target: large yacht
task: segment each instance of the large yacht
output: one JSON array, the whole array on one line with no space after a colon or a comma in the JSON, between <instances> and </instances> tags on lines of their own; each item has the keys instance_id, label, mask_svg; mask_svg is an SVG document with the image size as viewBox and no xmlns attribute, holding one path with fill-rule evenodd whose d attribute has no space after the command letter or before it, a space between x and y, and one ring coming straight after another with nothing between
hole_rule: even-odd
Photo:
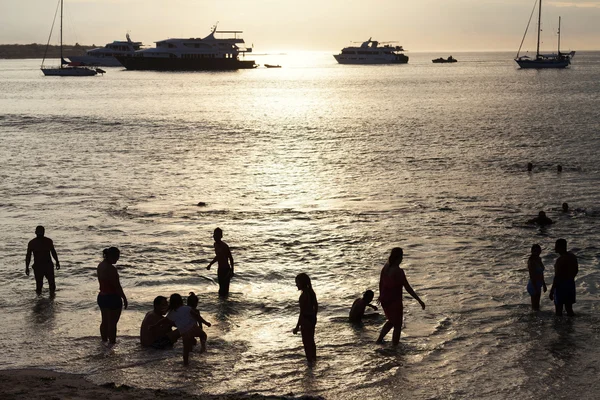
<instances>
[{"instance_id":1,"label":"large yacht","mask_svg":"<svg viewBox=\"0 0 600 400\"><path fill-rule=\"evenodd\" d=\"M356 46L347 47L342 49L341 53L333 56L339 64L388 64L407 63L409 59L408 56L404 55L402 46L391 44L396 42L390 42L380 47L378 41L374 41L369 38L369 40L362 43L360 47Z\"/></svg>"},{"instance_id":2,"label":"large yacht","mask_svg":"<svg viewBox=\"0 0 600 400\"><path fill-rule=\"evenodd\" d=\"M126 34L126 41L114 41L105 45L105 47L97 48L87 51L85 56L72 56L68 57L71 63L85 65L116 67L119 67L123 65L115 58L117 56L133 54L135 51L140 50L142 46L142 42L135 42L131 41L129 34Z\"/></svg>"},{"instance_id":3,"label":"large yacht","mask_svg":"<svg viewBox=\"0 0 600 400\"><path fill-rule=\"evenodd\" d=\"M116 57L129 70L163 70L167 71L180 70L230 70L256 68L255 61L240 60L238 55L251 52L252 48L247 48L243 39L237 36L243 31L217 31L215 25L211 33L204 38L174 39L168 39L156 42L156 47L139 50L132 55ZM225 35L228 37L216 37Z\"/></svg>"}]
</instances>

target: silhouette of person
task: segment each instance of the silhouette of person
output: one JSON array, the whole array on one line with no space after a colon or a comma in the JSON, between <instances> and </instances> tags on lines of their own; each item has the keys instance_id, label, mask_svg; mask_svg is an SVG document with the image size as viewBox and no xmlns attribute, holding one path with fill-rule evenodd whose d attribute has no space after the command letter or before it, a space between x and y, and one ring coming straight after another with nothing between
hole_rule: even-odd
<instances>
[{"instance_id":1,"label":"silhouette of person","mask_svg":"<svg viewBox=\"0 0 600 400\"><path fill-rule=\"evenodd\" d=\"M565 239L558 239L555 244L555 251L560 255L555 263L555 273L549 297L555 304L555 311L557 316L562 316L563 305L569 316L575 316L572 306L576 301L576 294L575 277L578 273L578 261L576 256L571 252L567 252L567 243Z\"/></svg>"},{"instance_id":2,"label":"silhouette of person","mask_svg":"<svg viewBox=\"0 0 600 400\"><path fill-rule=\"evenodd\" d=\"M293 334L297 334L299 329L302 336L302 340L307 360L310 365L316 361L316 346L314 337L317 320L318 306L317 298L312 286L310 278L306 273L301 273L296 276L295 281L297 288L302 291L299 300L300 311L298 321L296 327L292 330Z\"/></svg>"},{"instance_id":3,"label":"silhouette of person","mask_svg":"<svg viewBox=\"0 0 600 400\"><path fill-rule=\"evenodd\" d=\"M553 220L548 217L547 217L545 212L543 211L539 211L538 216L535 218L529 220L528 223L540 225L538 226L544 226L548 225L553 224Z\"/></svg>"},{"instance_id":4,"label":"silhouette of person","mask_svg":"<svg viewBox=\"0 0 600 400\"><path fill-rule=\"evenodd\" d=\"M102 319L100 327L100 333L103 342L109 341L110 344L116 344L117 325L121 315L122 309L127 309L128 302L121 286L118 272L115 266L120 257L120 250L114 246L103 250L103 261L98 264L97 271L97 276L99 284L99 293L97 297L97 303L101 311Z\"/></svg>"},{"instance_id":5,"label":"silhouette of person","mask_svg":"<svg viewBox=\"0 0 600 400\"><path fill-rule=\"evenodd\" d=\"M372 290L368 290L364 292L364 293L362 298L359 298L354 301L349 315L350 322L355 323L360 323L365 312L367 306L371 308L376 311L377 307L371 304L370 304L374 297L374 294Z\"/></svg>"},{"instance_id":6,"label":"silhouette of person","mask_svg":"<svg viewBox=\"0 0 600 400\"><path fill-rule=\"evenodd\" d=\"M541 251L542 251L540 245L534 244L531 249L531 254L528 260L528 270L530 278L527 285L527 290L531 297L532 310L538 311L540 307L541 289L545 292L548 290L544 278L544 272L545 268L540 257Z\"/></svg>"},{"instance_id":7,"label":"silhouette of person","mask_svg":"<svg viewBox=\"0 0 600 400\"><path fill-rule=\"evenodd\" d=\"M527 168L528 172L532 172L533 168L533 165L530 161L527 165Z\"/></svg>"},{"instance_id":8,"label":"silhouette of person","mask_svg":"<svg viewBox=\"0 0 600 400\"><path fill-rule=\"evenodd\" d=\"M387 262L382 269L379 284L380 296L378 301L382 306L387 319L381 330L380 334L376 342L381 343L389 331L393 328L393 334L392 343L394 346L398 345L400 339L403 320L403 308L402 289L406 288L407 292L416 300L420 303L422 309L425 309L425 304L414 291L406 278L404 270L399 267L403 259L403 250L400 248L393 248Z\"/></svg>"},{"instance_id":9,"label":"silhouette of person","mask_svg":"<svg viewBox=\"0 0 600 400\"><path fill-rule=\"evenodd\" d=\"M216 262L218 262L218 270L219 296L227 296L229 292L230 281L234 274L234 261L229 247L226 243L222 241L223 232L220 228L216 228L214 231L213 237L215 241L214 245L215 253L215 258L207 265L207 270L210 270L211 266Z\"/></svg>"},{"instance_id":10,"label":"silhouette of person","mask_svg":"<svg viewBox=\"0 0 600 400\"><path fill-rule=\"evenodd\" d=\"M557 168L557 173L561 173L563 171L563 167L560 165L558 165Z\"/></svg>"},{"instance_id":11,"label":"silhouette of person","mask_svg":"<svg viewBox=\"0 0 600 400\"><path fill-rule=\"evenodd\" d=\"M42 291L44 277L47 279L51 296L53 295L56 289L55 281L54 266L52 262L52 257L56 262L56 270L60 270L60 265L56 251L54 247L53 242L50 238L45 237L45 228L42 226L37 226L35 231L36 237L28 243L26 258L26 267L25 272L28 277L30 273L29 268L32 253L34 257L33 267L36 284L36 292L39 296Z\"/></svg>"},{"instance_id":12,"label":"silhouette of person","mask_svg":"<svg viewBox=\"0 0 600 400\"><path fill-rule=\"evenodd\" d=\"M187 298L187 306L191 307L192 312L196 314L197 325L202 332L199 336L201 343L201 348L200 353L206 351L206 347L207 335L203 330L203 324L209 327L212 324L203 319L201 315L199 310L197 309L199 301L198 297L194 292L190 292Z\"/></svg>"},{"instance_id":13,"label":"silhouette of person","mask_svg":"<svg viewBox=\"0 0 600 400\"><path fill-rule=\"evenodd\" d=\"M567 204L566 202L562 204L562 211L566 213L569 212L569 207L568 202Z\"/></svg>"},{"instance_id":14,"label":"silhouette of person","mask_svg":"<svg viewBox=\"0 0 600 400\"><path fill-rule=\"evenodd\" d=\"M166 297L162 296L158 296L154 299L153 306L153 310L147 313L141 325L140 332L140 342L143 347L152 347L156 349L164 349L172 346L180 336L179 330L172 330L172 324L167 321L163 321L169 305Z\"/></svg>"}]
</instances>

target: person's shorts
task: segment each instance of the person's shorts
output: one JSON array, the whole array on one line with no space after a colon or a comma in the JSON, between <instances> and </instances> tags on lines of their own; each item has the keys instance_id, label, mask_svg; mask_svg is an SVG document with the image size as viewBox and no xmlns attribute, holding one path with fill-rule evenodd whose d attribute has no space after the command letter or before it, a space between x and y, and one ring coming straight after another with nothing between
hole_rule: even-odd
<instances>
[{"instance_id":1,"label":"person's shorts","mask_svg":"<svg viewBox=\"0 0 600 400\"><path fill-rule=\"evenodd\" d=\"M119 295L113 294L98 294L97 299L97 304L101 309L118 310L122 309L123 305L122 299Z\"/></svg>"}]
</instances>

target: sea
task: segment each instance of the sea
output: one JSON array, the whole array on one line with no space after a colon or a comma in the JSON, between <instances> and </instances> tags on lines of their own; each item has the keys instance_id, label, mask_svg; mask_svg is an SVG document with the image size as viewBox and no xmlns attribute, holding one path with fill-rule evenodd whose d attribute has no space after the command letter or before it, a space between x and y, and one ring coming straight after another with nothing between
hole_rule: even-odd
<instances>
[{"instance_id":1,"label":"sea","mask_svg":"<svg viewBox=\"0 0 600 400\"><path fill-rule=\"evenodd\" d=\"M69 78L43 77L39 60L0 60L0 369L39 368L82 374L93 382L205 394L315 395L330 399L598 399L600 394L600 52L579 52L566 70L519 70L511 53L454 53L457 64L432 64L431 59L450 54L412 53L406 65L363 66L337 65L330 51L256 55L257 69L228 72L152 72L107 68L104 76ZM168 351L141 349L139 342L140 323L157 295L198 293L202 316L210 322L206 354L193 353L190 367L183 367L181 343ZM357 327L347 321L351 304L369 288L377 292L380 271L393 247L404 248L403 267L409 282L426 304L425 311L407 294L401 344L374 343L385 318L380 308ZM532 244L540 243L549 286L553 279L554 241L563 237L580 262L574 317L555 317L553 304L544 293L540 312L531 311L526 263ZM118 324L118 344L109 349L100 342L96 268L106 247L120 247L119 274L130 304ZM24 275L26 249L37 225L44 225L61 261L55 297L36 295L33 276ZM307 366L300 336L292 334L298 315L298 292L293 279L302 271L310 276L320 305L316 335L318 362ZM228 299L219 299L216 271L205 268L214 256L212 232L220 226L234 256L236 272ZM544 228L527 223L543 209L555 224ZM280 64L282 68L264 68L263 63ZM561 212L563 202L569 203L570 212Z\"/></svg>"}]
</instances>

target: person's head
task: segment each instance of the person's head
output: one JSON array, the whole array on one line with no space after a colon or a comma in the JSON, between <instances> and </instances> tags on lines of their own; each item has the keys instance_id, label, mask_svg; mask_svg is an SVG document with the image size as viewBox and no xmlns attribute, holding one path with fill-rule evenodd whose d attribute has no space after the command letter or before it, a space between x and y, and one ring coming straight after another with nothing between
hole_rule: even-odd
<instances>
[{"instance_id":1,"label":"person's head","mask_svg":"<svg viewBox=\"0 0 600 400\"><path fill-rule=\"evenodd\" d=\"M568 202L567 204L566 202L562 204L562 208L563 212L567 212L569 211L569 207Z\"/></svg>"},{"instance_id":2,"label":"person's head","mask_svg":"<svg viewBox=\"0 0 600 400\"><path fill-rule=\"evenodd\" d=\"M567 252L567 242L566 240L561 238L562 239L558 239L555 244L555 252L561 254L563 254Z\"/></svg>"},{"instance_id":3,"label":"person's head","mask_svg":"<svg viewBox=\"0 0 600 400\"><path fill-rule=\"evenodd\" d=\"M37 237L43 237L45 234L45 229L44 227L40 225L41 226L37 226L35 230L35 233Z\"/></svg>"},{"instance_id":4,"label":"person's head","mask_svg":"<svg viewBox=\"0 0 600 400\"><path fill-rule=\"evenodd\" d=\"M557 167L557 171L558 173L562 172L563 168L561 165L558 165Z\"/></svg>"},{"instance_id":5,"label":"person's head","mask_svg":"<svg viewBox=\"0 0 600 400\"><path fill-rule=\"evenodd\" d=\"M166 297L162 296L157 296L154 300L153 304L154 310L154 312L161 315L164 315L168 309L168 302Z\"/></svg>"},{"instance_id":6,"label":"person's head","mask_svg":"<svg viewBox=\"0 0 600 400\"><path fill-rule=\"evenodd\" d=\"M312 288L311 283L310 277L305 273L301 273L297 275L295 279L296 285L298 289L303 291L307 289Z\"/></svg>"},{"instance_id":7,"label":"person's head","mask_svg":"<svg viewBox=\"0 0 600 400\"><path fill-rule=\"evenodd\" d=\"M373 300L374 296L374 292L371 290L366 290L363 295L363 299L364 299L366 303L370 303Z\"/></svg>"},{"instance_id":8,"label":"person's head","mask_svg":"<svg viewBox=\"0 0 600 400\"><path fill-rule=\"evenodd\" d=\"M540 245L538 244L533 244L531 248L531 254L535 256L539 256L540 255L542 250Z\"/></svg>"},{"instance_id":9,"label":"person's head","mask_svg":"<svg viewBox=\"0 0 600 400\"><path fill-rule=\"evenodd\" d=\"M183 300L180 294L176 293L175 293L170 296L168 308L170 310L175 310L181 306L183 306Z\"/></svg>"},{"instance_id":10,"label":"person's head","mask_svg":"<svg viewBox=\"0 0 600 400\"><path fill-rule=\"evenodd\" d=\"M214 231L213 236L213 237L215 241L219 241L221 240L223 236L223 232L222 229L217 227Z\"/></svg>"},{"instance_id":11,"label":"person's head","mask_svg":"<svg viewBox=\"0 0 600 400\"><path fill-rule=\"evenodd\" d=\"M538 216L539 218L544 219L546 218L546 213L543 211L539 211Z\"/></svg>"},{"instance_id":12,"label":"person's head","mask_svg":"<svg viewBox=\"0 0 600 400\"><path fill-rule=\"evenodd\" d=\"M530 161L527 165L527 170L531 172L533 169L533 165Z\"/></svg>"},{"instance_id":13,"label":"person's head","mask_svg":"<svg viewBox=\"0 0 600 400\"><path fill-rule=\"evenodd\" d=\"M403 258L403 252L402 248L398 247L392 249L388 261L390 265L400 264L402 262Z\"/></svg>"},{"instance_id":14,"label":"person's head","mask_svg":"<svg viewBox=\"0 0 600 400\"><path fill-rule=\"evenodd\" d=\"M187 305L193 308L195 308L198 306L199 300L197 296L194 292L190 292L187 298Z\"/></svg>"},{"instance_id":15,"label":"person's head","mask_svg":"<svg viewBox=\"0 0 600 400\"><path fill-rule=\"evenodd\" d=\"M103 254L104 260L108 261L110 264L114 264L119 260L120 256L120 251L118 248L114 247L110 247L103 250Z\"/></svg>"}]
</instances>

